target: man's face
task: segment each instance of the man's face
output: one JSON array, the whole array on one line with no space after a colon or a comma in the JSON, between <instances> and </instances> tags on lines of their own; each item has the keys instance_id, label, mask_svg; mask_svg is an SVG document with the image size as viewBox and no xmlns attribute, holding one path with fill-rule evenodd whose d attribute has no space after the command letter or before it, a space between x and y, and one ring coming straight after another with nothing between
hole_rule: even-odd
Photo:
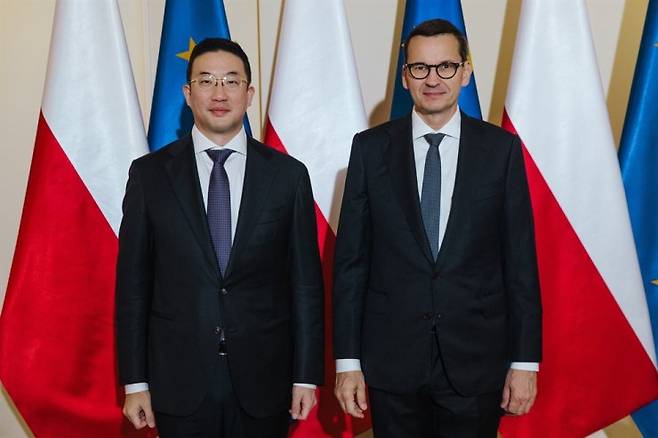
<instances>
[{"instance_id":1,"label":"man's face","mask_svg":"<svg viewBox=\"0 0 658 438\"><path fill-rule=\"evenodd\" d=\"M459 95L462 87L468 85L472 69L469 62L465 62L463 66L457 68L456 75L449 79L441 79L433 67L426 79L416 79L409 73L408 69L404 69L402 80L404 88L409 91L418 113L429 117L443 115L452 115L456 108ZM459 43L456 37L450 34L442 34L434 36L416 36L411 39L408 46L407 64L420 63L435 65L446 62L461 63L462 61L459 52Z\"/></svg>"},{"instance_id":2,"label":"man's face","mask_svg":"<svg viewBox=\"0 0 658 438\"><path fill-rule=\"evenodd\" d=\"M254 92L254 88L242 81L237 89L229 90L219 82L214 86L203 88L196 82L182 86L185 99L193 114L195 125L205 136L219 144L224 144L240 131L247 108L251 105ZM223 51L203 53L194 60L191 76L192 82L204 74L211 74L219 79L228 75L236 75L246 81L246 74L242 60L237 56L231 53Z\"/></svg>"}]
</instances>

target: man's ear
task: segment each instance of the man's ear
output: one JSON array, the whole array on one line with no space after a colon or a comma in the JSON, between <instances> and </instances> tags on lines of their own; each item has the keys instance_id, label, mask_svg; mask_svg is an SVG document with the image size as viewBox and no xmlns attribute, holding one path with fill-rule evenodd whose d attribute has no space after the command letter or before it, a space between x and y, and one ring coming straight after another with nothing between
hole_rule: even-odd
<instances>
[{"instance_id":1,"label":"man's ear","mask_svg":"<svg viewBox=\"0 0 658 438\"><path fill-rule=\"evenodd\" d=\"M187 83L182 86L182 92L183 94L187 105L190 106L190 102L189 101L191 93L191 88L190 84Z\"/></svg>"},{"instance_id":2,"label":"man's ear","mask_svg":"<svg viewBox=\"0 0 658 438\"><path fill-rule=\"evenodd\" d=\"M249 84L247 92L248 96L247 107L250 107L252 103L253 98L255 93L255 89L253 85Z\"/></svg>"},{"instance_id":3,"label":"man's ear","mask_svg":"<svg viewBox=\"0 0 658 438\"><path fill-rule=\"evenodd\" d=\"M469 60L468 60L464 62L462 69L462 73L461 86L464 87L468 85L473 71L472 66Z\"/></svg>"},{"instance_id":4,"label":"man's ear","mask_svg":"<svg viewBox=\"0 0 658 438\"><path fill-rule=\"evenodd\" d=\"M406 69L404 66L402 67L401 76L402 84L404 89L408 90L409 88L407 80Z\"/></svg>"}]
</instances>

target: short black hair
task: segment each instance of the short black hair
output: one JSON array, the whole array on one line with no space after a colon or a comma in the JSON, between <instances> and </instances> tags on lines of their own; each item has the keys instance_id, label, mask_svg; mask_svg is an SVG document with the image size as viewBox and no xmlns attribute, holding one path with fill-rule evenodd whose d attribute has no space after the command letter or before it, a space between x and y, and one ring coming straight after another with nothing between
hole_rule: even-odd
<instances>
[{"instance_id":1,"label":"short black hair","mask_svg":"<svg viewBox=\"0 0 658 438\"><path fill-rule=\"evenodd\" d=\"M405 61L406 62L408 58L408 47L411 39L417 36L435 36L445 34L453 35L458 41L459 45L459 53L462 61L466 61L468 57L468 44L465 35L449 21L437 18L424 21L411 30L403 45L404 49Z\"/></svg>"},{"instance_id":2,"label":"short black hair","mask_svg":"<svg viewBox=\"0 0 658 438\"><path fill-rule=\"evenodd\" d=\"M197 57L205 53L222 51L234 54L242 60L247 78L248 83L251 83L251 70L249 61L246 54L239 44L231 40L223 38L206 38L195 45L195 46L191 53L188 63L186 73L186 80L190 82L193 64Z\"/></svg>"}]
</instances>

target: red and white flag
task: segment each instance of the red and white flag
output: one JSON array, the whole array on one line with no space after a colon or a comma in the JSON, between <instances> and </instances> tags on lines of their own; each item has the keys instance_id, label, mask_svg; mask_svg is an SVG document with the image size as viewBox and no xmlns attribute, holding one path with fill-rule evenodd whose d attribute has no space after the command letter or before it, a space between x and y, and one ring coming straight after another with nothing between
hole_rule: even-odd
<instances>
[{"instance_id":1,"label":"red and white flag","mask_svg":"<svg viewBox=\"0 0 658 438\"><path fill-rule=\"evenodd\" d=\"M123 420L120 407L123 397L116 376L114 321L114 278L122 200L130 161L148 151L119 11L115 0L59 0L56 6L45 88L20 228L0 323L0 380L33 434L39 437L113 437L130 435L131 427Z\"/></svg>"},{"instance_id":2,"label":"red and white flag","mask_svg":"<svg viewBox=\"0 0 658 438\"><path fill-rule=\"evenodd\" d=\"M582 437L614 422L658 396L658 375L648 312L634 244L620 172L590 31L584 0L525 0L522 6L503 126L519 135L523 143L535 221L543 310L544 350L538 378L539 384L537 401L529 415L505 418L501 431L504 437Z\"/></svg>"},{"instance_id":3,"label":"red and white flag","mask_svg":"<svg viewBox=\"0 0 658 438\"><path fill-rule=\"evenodd\" d=\"M365 421L353 422L343 415L333 395L334 367L331 344L331 307L332 271L336 232L347 164L353 136L367 126L343 0L326 0L319 2L304 0L285 0L265 136L266 143L297 158L305 164L309 171L316 203L319 245L322 258L326 293L325 303L326 315L326 359L325 386L319 390L319 405L311 413L309 420L299 423L292 435L299 437L350 436L369 427Z\"/></svg>"}]
</instances>

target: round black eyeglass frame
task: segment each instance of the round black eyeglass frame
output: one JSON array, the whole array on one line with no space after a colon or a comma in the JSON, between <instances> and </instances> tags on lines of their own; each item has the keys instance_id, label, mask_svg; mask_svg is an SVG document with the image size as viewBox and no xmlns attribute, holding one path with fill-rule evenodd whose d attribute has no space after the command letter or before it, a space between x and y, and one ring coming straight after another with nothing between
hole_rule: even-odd
<instances>
[{"instance_id":1,"label":"round black eyeglass frame","mask_svg":"<svg viewBox=\"0 0 658 438\"><path fill-rule=\"evenodd\" d=\"M428 77L430 73L432 68L434 68L438 76L443 79L449 79L453 78L456 74L459 68L463 66L466 61L458 62L460 63L447 61L439 64L434 64L434 65L422 63L422 62L417 63L405 64L404 66L412 77L420 80L424 79ZM427 69L425 75L418 76L413 74L413 67L417 66L425 66ZM451 66L454 70L452 74L448 76L442 75L439 70L439 67L444 67Z\"/></svg>"}]
</instances>

